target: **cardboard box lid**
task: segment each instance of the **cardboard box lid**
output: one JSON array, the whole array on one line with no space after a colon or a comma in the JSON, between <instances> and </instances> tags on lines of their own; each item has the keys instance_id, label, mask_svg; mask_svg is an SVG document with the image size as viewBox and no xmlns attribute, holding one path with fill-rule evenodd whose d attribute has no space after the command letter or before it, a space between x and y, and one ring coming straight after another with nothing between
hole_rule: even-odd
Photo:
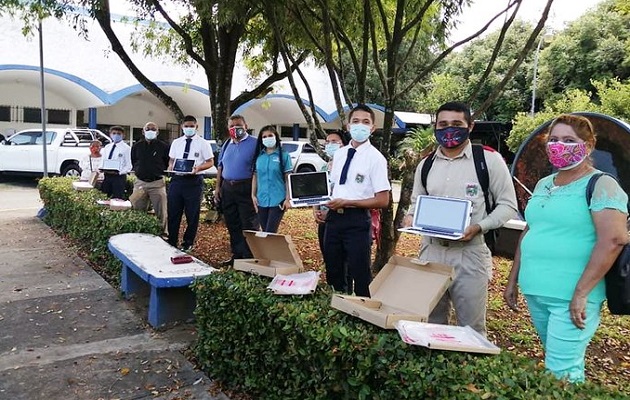
<instances>
[{"instance_id":1,"label":"cardboard box lid","mask_svg":"<svg viewBox=\"0 0 630 400\"><path fill-rule=\"evenodd\" d=\"M453 268L444 264L434 263L423 263L418 260L393 255L383 269L379 272L370 285L371 298L380 301L389 306L404 310L427 318L449 286L454 276Z\"/></svg>"},{"instance_id":2,"label":"cardboard box lid","mask_svg":"<svg viewBox=\"0 0 630 400\"><path fill-rule=\"evenodd\" d=\"M260 259L264 259L289 265L294 265L303 269L302 261L292 241L291 236L258 231L244 230L243 233L245 238L254 257Z\"/></svg>"}]
</instances>

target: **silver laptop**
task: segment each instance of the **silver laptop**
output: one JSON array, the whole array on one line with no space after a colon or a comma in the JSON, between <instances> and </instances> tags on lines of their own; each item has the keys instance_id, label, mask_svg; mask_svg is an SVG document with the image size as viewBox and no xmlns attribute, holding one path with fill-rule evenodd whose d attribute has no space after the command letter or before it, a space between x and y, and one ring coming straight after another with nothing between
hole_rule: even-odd
<instances>
[{"instance_id":1,"label":"silver laptop","mask_svg":"<svg viewBox=\"0 0 630 400\"><path fill-rule=\"evenodd\" d=\"M116 158L117 159L104 159L101 166L100 170L108 172L119 172L121 168L121 162L120 160Z\"/></svg>"},{"instance_id":2,"label":"silver laptop","mask_svg":"<svg viewBox=\"0 0 630 400\"><path fill-rule=\"evenodd\" d=\"M410 233L452 240L457 240L463 237L465 229L469 226L472 212L472 201L466 200L456 198L421 195L417 198L412 227L402 228L398 230L402 232Z\"/></svg>"},{"instance_id":3,"label":"silver laptop","mask_svg":"<svg viewBox=\"0 0 630 400\"><path fill-rule=\"evenodd\" d=\"M192 170L195 164L195 160L183 159L175 159L173 165L172 170L168 170L164 172L186 175L184 174L192 174Z\"/></svg>"},{"instance_id":4,"label":"silver laptop","mask_svg":"<svg viewBox=\"0 0 630 400\"><path fill-rule=\"evenodd\" d=\"M290 198L290 203L292 207L305 207L325 204L331 200L330 186L327 172L324 171L320 172L294 173L288 175L289 192Z\"/></svg>"}]
</instances>

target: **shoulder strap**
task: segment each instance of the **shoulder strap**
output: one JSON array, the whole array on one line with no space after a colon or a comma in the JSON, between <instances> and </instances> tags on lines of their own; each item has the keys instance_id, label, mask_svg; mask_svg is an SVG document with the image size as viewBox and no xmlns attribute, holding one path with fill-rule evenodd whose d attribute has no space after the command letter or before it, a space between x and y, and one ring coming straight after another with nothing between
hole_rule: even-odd
<instances>
[{"instance_id":1,"label":"shoulder strap","mask_svg":"<svg viewBox=\"0 0 630 400\"><path fill-rule=\"evenodd\" d=\"M434 159L435 155L435 151L433 151L426 157L423 165L421 169L421 182L424 189L426 190L427 186L427 180L428 174L432 166Z\"/></svg>"},{"instance_id":2,"label":"shoulder strap","mask_svg":"<svg viewBox=\"0 0 630 400\"><path fill-rule=\"evenodd\" d=\"M472 147L473 159L478 180L482 189L484 196L486 212L489 215L494 208L494 204L491 204L489 200L489 174L484 152L485 150L485 146L473 144Z\"/></svg>"},{"instance_id":3,"label":"shoulder strap","mask_svg":"<svg viewBox=\"0 0 630 400\"><path fill-rule=\"evenodd\" d=\"M592 194L593 196L595 186L600 177L604 175L608 175L614 178L615 177L611 175L606 173L600 172L595 174L589 179L589 181L586 187L586 197L587 205L589 208L591 204Z\"/></svg>"}]
</instances>

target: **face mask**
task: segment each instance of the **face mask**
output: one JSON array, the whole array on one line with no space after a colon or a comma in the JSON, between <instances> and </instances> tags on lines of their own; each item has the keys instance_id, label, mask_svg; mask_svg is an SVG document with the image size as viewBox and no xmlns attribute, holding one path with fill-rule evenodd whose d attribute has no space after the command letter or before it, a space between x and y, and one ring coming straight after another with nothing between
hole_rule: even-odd
<instances>
[{"instance_id":1,"label":"face mask","mask_svg":"<svg viewBox=\"0 0 630 400\"><path fill-rule=\"evenodd\" d=\"M182 129L185 136L190 137L194 136L196 133L196 128L192 127L185 127Z\"/></svg>"},{"instance_id":2,"label":"face mask","mask_svg":"<svg viewBox=\"0 0 630 400\"><path fill-rule=\"evenodd\" d=\"M586 159L587 153L586 143L575 143L553 142L549 142L547 145L547 153L551 164L557 169L564 170L572 169L580 164Z\"/></svg>"},{"instance_id":3,"label":"face mask","mask_svg":"<svg viewBox=\"0 0 630 400\"><path fill-rule=\"evenodd\" d=\"M153 130L148 130L144 132L144 135L147 140L152 140L156 139L157 135L157 131Z\"/></svg>"},{"instance_id":4,"label":"face mask","mask_svg":"<svg viewBox=\"0 0 630 400\"><path fill-rule=\"evenodd\" d=\"M469 131L467 127L447 127L440 129L435 129L434 133L438 144L446 148L453 148L457 147L465 142L469 137Z\"/></svg>"},{"instance_id":5,"label":"face mask","mask_svg":"<svg viewBox=\"0 0 630 400\"><path fill-rule=\"evenodd\" d=\"M267 148L274 148L276 145L276 140L275 136L271 136L273 137L266 137L262 139L262 144Z\"/></svg>"},{"instance_id":6,"label":"face mask","mask_svg":"<svg viewBox=\"0 0 630 400\"><path fill-rule=\"evenodd\" d=\"M371 133L371 130L369 126L362 124L351 124L349 127L350 134L353 140L359 143L365 142L369 137Z\"/></svg>"},{"instance_id":7,"label":"face mask","mask_svg":"<svg viewBox=\"0 0 630 400\"><path fill-rule=\"evenodd\" d=\"M334 153L340 148L341 148L341 144L337 143L327 143L325 146L325 151L329 157L333 157Z\"/></svg>"},{"instance_id":8,"label":"face mask","mask_svg":"<svg viewBox=\"0 0 630 400\"><path fill-rule=\"evenodd\" d=\"M233 139L237 139L240 140L245 137L247 133L246 129L244 127L238 126L234 126L229 128L229 134Z\"/></svg>"},{"instance_id":9,"label":"face mask","mask_svg":"<svg viewBox=\"0 0 630 400\"><path fill-rule=\"evenodd\" d=\"M111 134L111 138L114 143L118 143L122 141L122 135L120 134Z\"/></svg>"}]
</instances>

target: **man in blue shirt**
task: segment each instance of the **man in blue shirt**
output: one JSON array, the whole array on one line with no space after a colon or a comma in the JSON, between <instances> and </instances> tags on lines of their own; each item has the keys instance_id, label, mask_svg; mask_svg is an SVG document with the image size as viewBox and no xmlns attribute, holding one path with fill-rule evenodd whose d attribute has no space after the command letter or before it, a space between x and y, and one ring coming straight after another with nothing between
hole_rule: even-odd
<instances>
[{"instance_id":1,"label":"man in blue shirt","mask_svg":"<svg viewBox=\"0 0 630 400\"><path fill-rule=\"evenodd\" d=\"M256 138L250 136L247 131L247 125L243 116L239 115L232 115L228 121L228 128L230 137L222 147L217 166L217 187L216 196L221 205L226 225L229 232L232 255L231 259L222 264L231 265L234 259L247 258L253 257L242 232L244 230L258 230L259 226L256 212L253 203L251 195L252 186L253 164L258 153Z\"/></svg>"}]
</instances>

